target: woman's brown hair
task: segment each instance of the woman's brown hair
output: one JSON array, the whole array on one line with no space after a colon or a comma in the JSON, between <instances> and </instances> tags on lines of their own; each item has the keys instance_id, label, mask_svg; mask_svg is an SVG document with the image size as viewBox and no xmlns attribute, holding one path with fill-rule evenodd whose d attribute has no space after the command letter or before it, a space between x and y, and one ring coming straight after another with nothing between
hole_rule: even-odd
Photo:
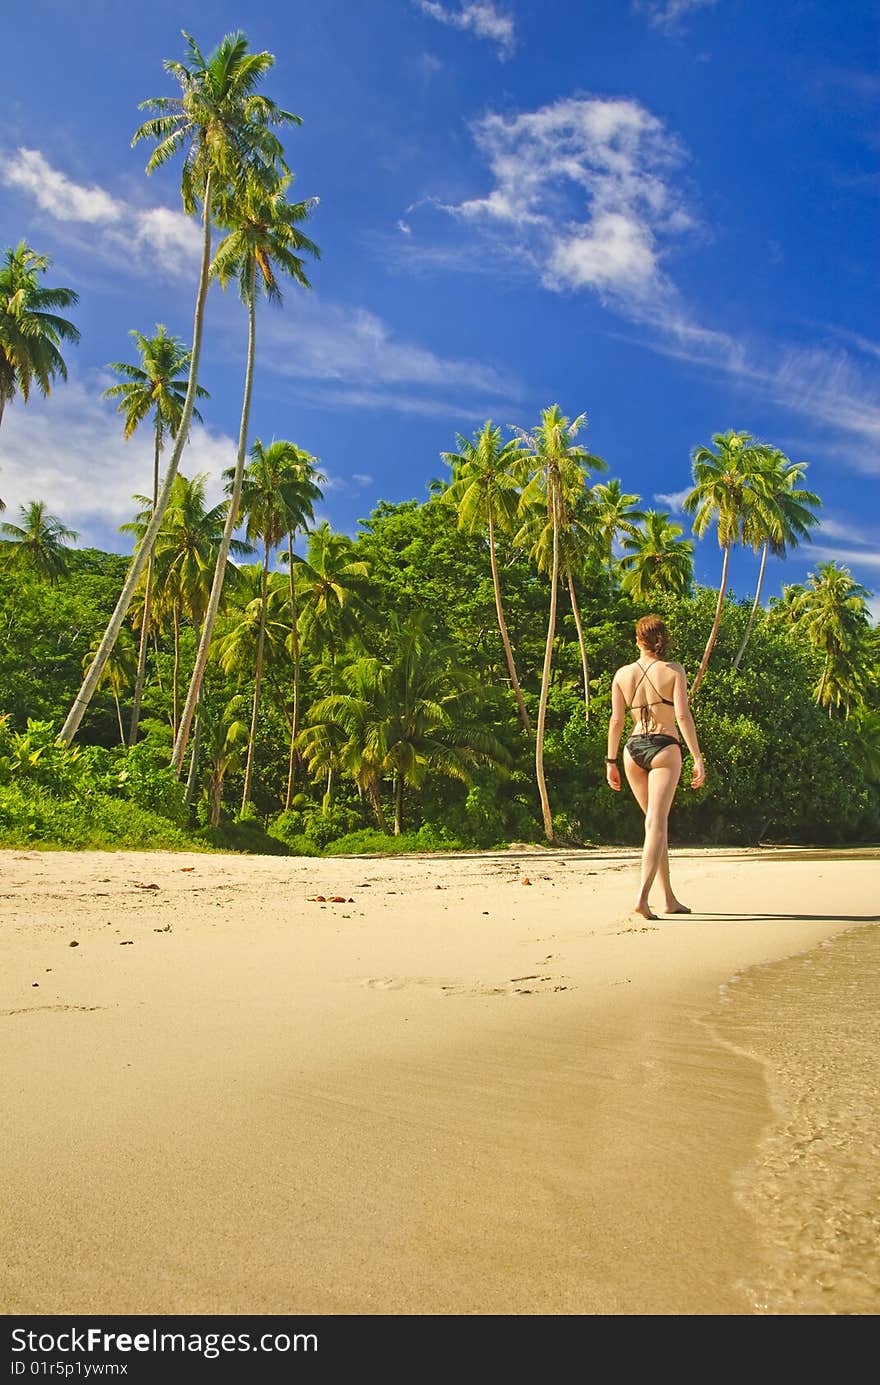
<instances>
[{"instance_id":1,"label":"woman's brown hair","mask_svg":"<svg viewBox=\"0 0 880 1385\"><path fill-rule=\"evenodd\" d=\"M647 615L639 619L636 625L636 638L650 654L658 658L664 658L670 643L669 630L658 615Z\"/></svg>"}]
</instances>

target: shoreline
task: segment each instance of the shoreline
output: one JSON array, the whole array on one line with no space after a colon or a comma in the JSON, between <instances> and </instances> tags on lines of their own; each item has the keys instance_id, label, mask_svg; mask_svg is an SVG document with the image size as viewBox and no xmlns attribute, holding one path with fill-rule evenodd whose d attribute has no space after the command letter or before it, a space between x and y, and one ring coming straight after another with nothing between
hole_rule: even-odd
<instances>
[{"instance_id":1,"label":"shoreline","mask_svg":"<svg viewBox=\"0 0 880 1385\"><path fill-rule=\"evenodd\" d=\"M734 1050L706 1027L740 977L786 965L876 920L874 857L751 848L672 850L673 879L695 914L644 921L628 912L639 853L636 849L543 849L411 857L258 857L199 853L5 852L0 919L0 1015L10 1056L0 1086L8 1119L0 1177L11 1253L0 1293L5 1313L754 1314L767 1265L766 1216L742 1195L743 1179L777 1120L764 1057Z\"/></svg>"}]
</instances>

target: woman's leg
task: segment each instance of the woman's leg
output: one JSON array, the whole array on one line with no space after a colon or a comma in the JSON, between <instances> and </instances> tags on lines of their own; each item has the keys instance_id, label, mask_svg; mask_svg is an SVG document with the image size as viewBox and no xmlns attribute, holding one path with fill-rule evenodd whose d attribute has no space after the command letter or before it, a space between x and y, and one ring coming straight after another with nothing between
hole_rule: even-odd
<instances>
[{"instance_id":1,"label":"woman's leg","mask_svg":"<svg viewBox=\"0 0 880 1385\"><path fill-rule=\"evenodd\" d=\"M667 913L683 909L672 893L669 872L668 847L668 816L679 780L681 768L681 753L677 746L668 746L653 759L650 771L644 772L647 780L647 802L645 810L645 835L639 896L634 909L645 917L654 917L648 903L649 894L655 879L658 875L666 898Z\"/></svg>"},{"instance_id":2,"label":"woman's leg","mask_svg":"<svg viewBox=\"0 0 880 1385\"><path fill-rule=\"evenodd\" d=\"M649 797L649 772L637 764L624 749L624 768L628 782L635 798L643 813L647 816ZM644 901L640 890L639 898L633 909L647 917L657 917L651 913L647 903L647 896L645 892ZM644 849L643 851L642 880L644 880Z\"/></svg>"}]
</instances>

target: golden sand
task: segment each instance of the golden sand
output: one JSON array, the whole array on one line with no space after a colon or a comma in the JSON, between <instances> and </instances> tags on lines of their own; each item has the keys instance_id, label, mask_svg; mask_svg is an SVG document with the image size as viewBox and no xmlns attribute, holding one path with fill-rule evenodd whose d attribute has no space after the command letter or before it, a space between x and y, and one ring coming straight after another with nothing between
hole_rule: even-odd
<instances>
[{"instance_id":1,"label":"golden sand","mask_svg":"<svg viewBox=\"0 0 880 1385\"><path fill-rule=\"evenodd\" d=\"M673 882L695 913L648 922L629 913L637 875L636 852L530 850L423 858L321 860L165 853L0 853L0 1036L2 1312L53 1314L649 1314L876 1313L880 1303L866 1219L876 1207L876 1163L862 1147L872 1059L863 984L869 960L877 977L877 860L797 852L674 852Z\"/></svg>"}]
</instances>

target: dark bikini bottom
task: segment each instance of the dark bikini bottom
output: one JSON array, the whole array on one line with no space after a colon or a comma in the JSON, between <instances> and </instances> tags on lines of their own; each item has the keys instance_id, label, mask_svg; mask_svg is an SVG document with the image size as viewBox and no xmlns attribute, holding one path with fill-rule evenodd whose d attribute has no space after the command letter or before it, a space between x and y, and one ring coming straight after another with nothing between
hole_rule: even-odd
<instances>
[{"instance_id":1,"label":"dark bikini bottom","mask_svg":"<svg viewBox=\"0 0 880 1385\"><path fill-rule=\"evenodd\" d=\"M633 735L626 741L625 748L635 763L645 770L649 770L654 759L660 751L671 745L681 746L677 737L658 733L653 734Z\"/></svg>"}]
</instances>

